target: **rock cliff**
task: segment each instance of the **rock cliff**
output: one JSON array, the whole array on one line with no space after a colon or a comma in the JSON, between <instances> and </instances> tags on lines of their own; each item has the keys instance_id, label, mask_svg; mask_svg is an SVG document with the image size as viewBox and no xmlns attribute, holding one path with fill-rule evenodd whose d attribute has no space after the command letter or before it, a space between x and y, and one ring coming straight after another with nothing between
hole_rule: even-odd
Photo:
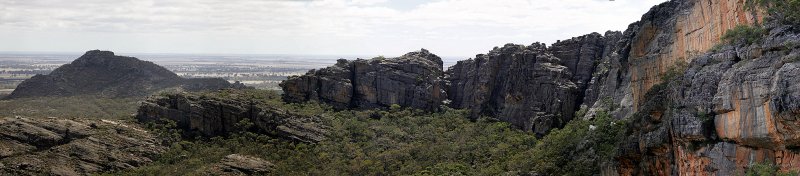
<instances>
[{"instance_id":1,"label":"rock cliff","mask_svg":"<svg viewBox=\"0 0 800 176\"><path fill-rule=\"evenodd\" d=\"M606 41L617 45L602 54L603 60L600 64L603 69L596 70L595 75L599 75L592 84L593 90L601 90L593 92L598 97L608 101L600 102L585 102L588 107L609 109L608 106L615 106L615 115L620 118L628 117L637 111L644 100L645 93L655 85L661 82L661 76L671 68L678 64L691 62L693 58L707 51L717 44L725 31L741 24L753 24L760 20L760 13L744 10L745 1L741 0L673 0L653 7L650 11L643 15L641 20L631 24L625 32L615 41Z\"/></svg>"},{"instance_id":2,"label":"rock cliff","mask_svg":"<svg viewBox=\"0 0 800 176\"><path fill-rule=\"evenodd\" d=\"M330 104L339 109L351 108L360 109L385 108L395 104L406 107L430 110L437 109L446 98L441 77L443 75L441 58L424 49L415 52L411 52L396 58L386 58L380 57L367 60L359 59L352 61L341 59L334 66L310 71L304 75L291 77L280 84L284 92L284 100L288 102L295 102L316 101Z\"/></svg>"},{"instance_id":3,"label":"rock cliff","mask_svg":"<svg viewBox=\"0 0 800 176\"><path fill-rule=\"evenodd\" d=\"M447 70L448 91L451 107L462 109L471 109L474 118L481 114L497 118L529 131L533 131L543 136L549 129L563 125L572 118L578 96L578 87L572 80L582 80L582 76L574 76L568 67L561 65L562 60L549 53L544 44L536 43L529 46L508 44L501 48L497 48L486 54L479 54L473 59L458 62L458 63ZM562 62L572 62L574 67L580 66L581 53ZM583 62L594 62L590 60Z\"/></svg>"},{"instance_id":4,"label":"rock cliff","mask_svg":"<svg viewBox=\"0 0 800 176\"><path fill-rule=\"evenodd\" d=\"M21 83L7 98L17 98L51 96L96 95L104 97L143 97L160 90L171 88L180 88L191 91L208 90L214 90L223 88L244 87L240 84L234 85L222 79L217 78L207 79L185 79L166 69L151 62L143 61L132 57L116 56L113 52L94 50L86 53L71 63L62 66L47 75L37 75Z\"/></svg>"},{"instance_id":5,"label":"rock cliff","mask_svg":"<svg viewBox=\"0 0 800 176\"><path fill-rule=\"evenodd\" d=\"M648 94L644 95L645 101L637 112L632 117L634 124L627 142L629 146L622 148L619 171L621 175L740 175L751 163L764 163L777 164L783 171L797 170L800 166L799 153L795 149L800 146L797 117L800 117L800 89L797 84L800 80L800 48L796 47L800 40L800 35L789 31L790 27L779 25L767 25L770 34L763 41L751 45L740 43L725 45L718 51L713 51L694 58L687 69L677 78L655 86Z\"/></svg>"},{"instance_id":6,"label":"rock cliff","mask_svg":"<svg viewBox=\"0 0 800 176\"><path fill-rule=\"evenodd\" d=\"M317 142L325 138L327 128L321 123L319 117L298 114L290 111L270 106L253 99L248 92L229 89L207 94L179 93L173 93L151 96L140 106L136 118L141 122L158 122L162 119L167 119L177 122L177 127L189 132L197 132L206 136L219 136L242 130L249 130L266 133L277 137L304 142ZM247 128L246 124L240 124L244 121L252 123L252 127Z\"/></svg>"}]
</instances>

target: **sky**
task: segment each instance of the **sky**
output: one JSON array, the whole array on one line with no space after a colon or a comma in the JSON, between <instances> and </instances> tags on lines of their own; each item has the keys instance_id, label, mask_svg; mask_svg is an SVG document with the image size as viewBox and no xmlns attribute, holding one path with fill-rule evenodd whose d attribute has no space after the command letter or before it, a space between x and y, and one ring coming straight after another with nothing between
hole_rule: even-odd
<instances>
[{"instance_id":1,"label":"sky","mask_svg":"<svg viewBox=\"0 0 800 176\"><path fill-rule=\"evenodd\" d=\"M121 53L239 54L351 55L375 55L396 56L423 48L441 56L459 56L468 57L487 52L496 46L512 43L528 45L537 41L549 44L593 32L603 33L609 30L625 30L629 24L639 20L651 7L666 0L404 0L0 0L0 52L62 52L79 53L94 49L109 50Z\"/></svg>"}]
</instances>

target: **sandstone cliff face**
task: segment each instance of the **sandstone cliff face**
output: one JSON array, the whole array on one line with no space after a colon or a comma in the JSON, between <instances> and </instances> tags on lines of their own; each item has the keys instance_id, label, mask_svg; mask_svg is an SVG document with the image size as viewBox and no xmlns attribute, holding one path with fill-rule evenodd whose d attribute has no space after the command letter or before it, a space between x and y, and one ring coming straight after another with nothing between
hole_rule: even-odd
<instances>
[{"instance_id":1,"label":"sandstone cliff face","mask_svg":"<svg viewBox=\"0 0 800 176\"><path fill-rule=\"evenodd\" d=\"M599 75L592 84L591 92L586 96L595 96L608 101L602 102L587 101L583 104L589 107L609 109L608 105L617 107L614 114L619 118L628 117L637 111L644 100L645 93L655 85L661 82L660 78L666 71L680 63L689 63L694 58L707 51L715 45L719 43L719 39L726 30L734 27L739 24L752 24L761 19L760 13L754 13L744 10L744 0L673 0L654 7L642 17L641 21L632 24L616 42L607 41L618 45L612 47L603 54L603 59L608 59L600 63L604 69L598 69L595 74Z\"/></svg>"},{"instance_id":2,"label":"sandstone cliff face","mask_svg":"<svg viewBox=\"0 0 800 176\"><path fill-rule=\"evenodd\" d=\"M437 109L446 98L441 77L443 75L441 58L424 49L420 51L412 52L396 58L376 58L368 60L359 59L352 61L340 59L336 65L318 70L312 70L301 76L291 77L280 84L284 92L284 100L290 102L316 101L330 104L338 109L352 108L359 109L367 109L388 107L395 104L406 107L430 110Z\"/></svg>"},{"instance_id":3,"label":"sandstone cliff face","mask_svg":"<svg viewBox=\"0 0 800 176\"><path fill-rule=\"evenodd\" d=\"M800 154L795 149L799 146L797 117L800 117L800 84L800 49L796 43L800 43L800 35L789 31L790 27L767 23L770 35L761 42L750 45L739 43L723 47L720 51L713 51L694 58L685 72L678 78L666 84L656 86L643 96L644 100L636 113L632 115L633 124L631 128L631 133L621 150L617 172L622 175L740 175L752 163L770 163L778 165L784 171L800 169Z\"/></svg>"},{"instance_id":4,"label":"sandstone cliff face","mask_svg":"<svg viewBox=\"0 0 800 176\"><path fill-rule=\"evenodd\" d=\"M85 175L113 170L128 169L144 165L152 161L157 155L165 150L157 141L153 135L130 124L106 120L71 119L64 119L52 118L42 119L22 118L18 117L0 119L0 175Z\"/></svg>"},{"instance_id":5,"label":"sandstone cliff face","mask_svg":"<svg viewBox=\"0 0 800 176\"><path fill-rule=\"evenodd\" d=\"M140 106L136 118L141 122L157 122L162 119L167 119L175 121L178 127L188 132L196 132L208 136L217 136L226 135L230 132L235 132L241 130L250 130L267 133L277 137L304 142L317 142L325 138L326 132L326 127L322 125L319 117L303 115L280 109L261 103L236 90L230 89L215 93L227 95L224 97L220 97L201 95L189 93L176 93L161 95L156 95L149 98ZM245 129L241 126L236 125L245 120L253 124L253 129Z\"/></svg>"},{"instance_id":6,"label":"sandstone cliff face","mask_svg":"<svg viewBox=\"0 0 800 176\"><path fill-rule=\"evenodd\" d=\"M86 53L71 63L62 66L56 69L48 75L37 75L21 83L7 98L17 98L51 96L96 95L104 97L143 97L157 91L169 88L179 87L189 91L214 90L223 88L242 87L242 85L233 85L222 79L217 78L207 79L185 79L166 69L151 62L143 61L132 57L116 56L113 52L94 50Z\"/></svg>"}]
</instances>

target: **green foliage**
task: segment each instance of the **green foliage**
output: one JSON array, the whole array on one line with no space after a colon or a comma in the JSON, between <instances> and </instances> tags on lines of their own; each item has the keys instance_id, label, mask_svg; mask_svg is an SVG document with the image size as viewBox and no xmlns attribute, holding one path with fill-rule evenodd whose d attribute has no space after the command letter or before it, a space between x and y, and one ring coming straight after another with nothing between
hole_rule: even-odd
<instances>
[{"instance_id":1,"label":"green foliage","mask_svg":"<svg viewBox=\"0 0 800 176\"><path fill-rule=\"evenodd\" d=\"M167 145L177 142L182 140L182 131L176 128L177 124L175 121L170 120L166 119L163 119L159 122L150 122L144 125L146 128L154 134L157 138L161 140L162 144Z\"/></svg>"},{"instance_id":2,"label":"green foliage","mask_svg":"<svg viewBox=\"0 0 800 176\"><path fill-rule=\"evenodd\" d=\"M798 172L797 171L785 172L780 172L780 168L778 166L768 163L756 163L747 168L747 169L745 173L746 176L797 176Z\"/></svg>"},{"instance_id":3,"label":"green foliage","mask_svg":"<svg viewBox=\"0 0 800 176\"><path fill-rule=\"evenodd\" d=\"M587 120L577 119L570 121L563 129L556 129L542 139L537 143L536 147L523 153L517 154L511 165L519 170L537 173L546 173L550 175L593 175L599 172L601 165L612 160L616 153L616 147L625 131L626 126L624 121L615 120L608 114L604 111L599 111L594 120Z\"/></svg>"},{"instance_id":4,"label":"green foliage","mask_svg":"<svg viewBox=\"0 0 800 176\"><path fill-rule=\"evenodd\" d=\"M47 97L25 98L6 100L0 100L0 116L5 117L23 116L26 117L49 117L76 118L129 119L131 114L135 114L141 98L107 98L92 96L72 96L70 97Z\"/></svg>"},{"instance_id":5,"label":"green foliage","mask_svg":"<svg viewBox=\"0 0 800 176\"><path fill-rule=\"evenodd\" d=\"M221 137L174 142L168 151L151 164L131 170L113 174L122 175L200 175L226 155L235 153L260 157L275 164L274 175L497 175L511 170L507 163L530 162L529 157L520 157L522 153L535 147L537 141L535 135L513 128L509 123L497 122L485 119L480 119L474 122L469 120L467 111L447 109L437 113L427 113L417 110L405 109L395 106L386 111L371 110L365 111L334 111L320 107L314 103L292 104L280 104L272 101L280 98L269 95L254 99L266 103L277 103L273 106L301 112L322 114L323 120L331 128L328 139L316 144L295 143L245 131L234 133L227 137ZM251 98L250 93L209 93L206 97ZM238 126L245 129L251 122L241 121ZM159 134L164 133L161 127L156 127L154 131ZM380 114L380 118L374 118L375 114Z\"/></svg>"},{"instance_id":6,"label":"green foliage","mask_svg":"<svg viewBox=\"0 0 800 176\"><path fill-rule=\"evenodd\" d=\"M611 97L604 97L600 100L603 106L604 105L607 109L608 107L608 111L612 111L612 112L616 110L620 105L614 102L613 98ZM585 112L584 113L585 115Z\"/></svg>"},{"instance_id":7,"label":"green foliage","mask_svg":"<svg viewBox=\"0 0 800 176\"><path fill-rule=\"evenodd\" d=\"M685 61L681 60L677 62L672 66L668 67L667 71L661 75L661 79L662 83L666 83L677 80L682 77L688 66L688 65Z\"/></svg>"},{"instance_id":8,"label":"green foliage","mask_svg":"<svg viewBox=\"0 0 800 176\"><path fill-rule=\"evenodd\" d=\"M725 33L721 38L722 42L728 44L736 44L740 42L748 45L759 42L762 40L767 31L760 25L757 24L752 26L750 25L738 25L732 29L728 29Z\"/></svg>"},{"instance_id":9,"label":"green foliage","mask_svg":"<svg viewBox=\"0 0 800 176\"><path fill-rule=\"evenodd\" d=\"M616 146L626 126L624 121L615 120L604 111L598 112L594 120L575 119L562 128L555 130L538 141L534 134L516 129L511 124L486 118L469 121L469 111L444 108L441 112L432 113L392 106L388 110L334 111L327 107L314 103L288 104L281 102L279 96L268 91L251 90L244 92L223 92L202 94L207 98L245 99L300 113L319 115L324 123L330 127L327 139L315 144L309 144L289 141L274 137L241 130L226 137L200 138L178 141L180 131L173 131L174 121L147 127L172 147L152 163L135 169L109 174L120 175L203 175L228 154L249 155L265 159L275 164L273 175L490 175L543 173L555 175L591 175L599 172L601 165L610 161L616 153ZM244 119L236 124L237 128L246 129L254 124Z\"/></svg>"},{"instance_id":10,"label":"green foliage","mask_svg":"<svg viewBox=\"0 0 800 176\"><path fill-rule=\"evenodd\" d=\"M759 7L764 10L771 16L780 22L784 24L791 25L800 25L800 0L748 0L746 6L747 10L756 10L755 7Z\"/></svg>"},{"instance_id":11,"label":"green foliage","mask_svg":"<svg viewBox=\"0 0 800 176\"><path fill-rule=\"evenodd\" d=\"M589 108L585 106L582 106L579 110L575 112L575 116L573 117L577 118L581 118L585 116L588 111Z\"/></svg>"},{"instance_id":12,"label":"green foliage","mask_svg":"<svg viewBox=\"0 0 800 176\"><path fill-rule=\"evenodd\" d=\"M722 50L723 44L721 43L717 43L719 44L715 44L711 49L710 47L709 52L717 52Z\"/></svg>"}]
</instances>

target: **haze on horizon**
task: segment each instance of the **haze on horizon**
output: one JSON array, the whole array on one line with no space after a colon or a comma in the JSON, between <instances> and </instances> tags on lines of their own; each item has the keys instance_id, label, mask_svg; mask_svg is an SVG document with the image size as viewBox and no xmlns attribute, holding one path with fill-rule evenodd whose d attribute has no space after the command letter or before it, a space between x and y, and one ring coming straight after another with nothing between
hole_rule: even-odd
<instances>
[{"instance_id":1,"label":"haze on horizon","mask_svg":"<svg viewBox=\"0 0 800 176\"><path fill-rule=\"evenodd\" d=\"M510 0L501 2L481 0L242 0L235 1L213 0L45 0L0 0L0 51L23 52L67 52L76 53L94 49L110 50L121 53L176 53L336 55L378 55L395 56L424 47L441 56L470 57L506 43L528 44L538 41L550 44L556 41L595 32L603 33L608 30L623 30L631 23L636 21L653 6L666 0Z\"/></svg>"}]
</instances>

